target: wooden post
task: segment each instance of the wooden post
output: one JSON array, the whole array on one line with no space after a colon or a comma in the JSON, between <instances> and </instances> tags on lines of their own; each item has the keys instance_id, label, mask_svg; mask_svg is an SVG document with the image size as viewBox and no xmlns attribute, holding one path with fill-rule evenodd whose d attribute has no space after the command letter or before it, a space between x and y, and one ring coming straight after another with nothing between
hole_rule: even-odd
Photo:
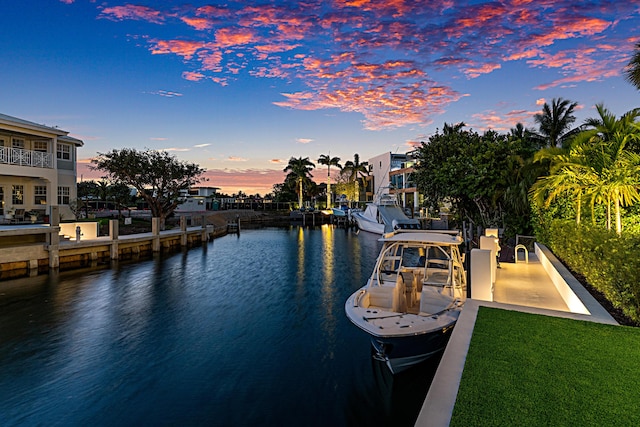
<instances>
[{"instance_id":1,"label":"wooden post","mask_svg":"<svg viewBox=\"0 0 640 427\"><path fill-rule=\"evenodd\" d=\"M113 220L109 220L109 233L111 242L110 253L110 258L115 260L118 259L119 253L119 224L118 220Z\"/></svg>"},{"instance_id":2,"label":"wooden post","mask_svg":"<svg viewBox=\"0 0 640 427\"><path fill-rule=\"evenodd\" d=\"M181 239L181 246L184 246L183 247L187 245L187 219L185 215L181 215L180 218Z\"/></svg>"},{"instance_id":3,"label":"wooden post","mask_svg":"<svg viewBox=\"0 0 640 427\"><path fill-rule=\"evenodd\" d=\"M160 240L159 236L160 230L160 218L156 217L152 218L152 233L153 237L152 244L152 251L155 252L159 252L160 250Z\"/></svg>"},{"instance_id":4,"label":"wooden post","mask_svg":"<svg viewBox=\"0 0 640 427\"><path fill-rule=\"evenodd\" d=\"M51 230L49 234L48 241L49 263L49 269L57 269L59 266L59 246L60 238L59 234L60 230L59 223L60 219L59 214L59 206L50 206L50 220Z\"/></svg>"}]
</instances>

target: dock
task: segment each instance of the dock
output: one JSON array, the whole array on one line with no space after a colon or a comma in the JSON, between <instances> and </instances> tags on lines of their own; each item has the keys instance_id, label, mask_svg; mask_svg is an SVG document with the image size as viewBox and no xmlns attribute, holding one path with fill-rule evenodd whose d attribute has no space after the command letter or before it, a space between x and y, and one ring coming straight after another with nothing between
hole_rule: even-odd
<instances>
[{"instance_id":1,"label":"dock","mask_svg":"<svg viewBox=\"0 0 640 427\"><path fill-rule=\"evenodd\" d=\"M618 324L609 314L570 273L544 245L536 244L536 251L528 253L528 262L502 263L497 273L493 296L493 301L487 301L468 299L441 360L415 424L418 427L446 427L450 423L479 306L484 306L557 317L611 324Z\"/></svg>"}]
</instances>

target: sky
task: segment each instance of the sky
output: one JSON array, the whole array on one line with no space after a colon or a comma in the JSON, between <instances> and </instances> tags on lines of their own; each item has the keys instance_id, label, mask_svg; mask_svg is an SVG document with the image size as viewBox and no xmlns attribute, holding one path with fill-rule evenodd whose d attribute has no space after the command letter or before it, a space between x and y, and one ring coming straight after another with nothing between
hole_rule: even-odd
<instances>
[{"instance_id":1,"label":"sky","mask_svg":"<svg viewBox=\"0 0 640 427\"><path fill-rule=\"evenodd\" d=\"M624 69L640 39L640 0L610 1L520 0L485 1L421 0L190 1L0 0L0 113L60 128L85 142L78 152L78 179L99 179L101 175L87 167L96 155L123 148L167 150L183 161L193 162L206 169L204 185L219 187L225 193L266 194L285 179L283 170L291 157L307 157L315 163L322 154L340 158L342 164L358 154L362 162L386 152L406 153L447 124L463 122L478 133L490 129L506 133L519 122L534 129L533 116L556 97L578 102L576 125L597 114L593 106L603 102L616 116L639 106L640 92L623 79ZM318 183L326 180L326 167L318 164L312 175Z\"/></svg>"}]
</instances>

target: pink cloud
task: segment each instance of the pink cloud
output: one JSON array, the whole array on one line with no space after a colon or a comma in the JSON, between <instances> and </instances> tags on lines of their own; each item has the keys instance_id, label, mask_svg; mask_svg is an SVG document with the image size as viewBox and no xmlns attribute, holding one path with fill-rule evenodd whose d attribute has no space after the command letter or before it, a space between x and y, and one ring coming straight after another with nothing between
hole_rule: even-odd
<instances>
[{"instance_id":1,"label":"pink cloud","mask_svg":"<svg viewBox=\"0 0 640 427\"><path fill-rule=\"evenodd\" d=\"M515 61L532 68L542 67L557 72L557 78L537 89L604 79L620 74L632 37L613 37L612 30L620 22L639 12L633 2L590 3L577 5L569 0L502 0L498 2L472 2L463 6L450 0L423 2L408 0L343 0L300 2L293 7L284 3L254 4L232 0L223 5L194 7L188 5L165 9L131 5L103 8L100 16L114 20L142 20L158 24L179 23L188 25L190 32L167 40L145 35L151 54L175 54L185 63L183 78L190 81L210 80L224 86L231 84L244 73L255 78L268 78L300 83L304 88L285 95L285 99L274 103L280 107L307 110L332 109L361 114L366 129L380 129L428 123L465 95L457 90L454 83L461 77L473 78L496 71L509 61ZM446 83L435 78L439 74L446 74Z\"/></svg>"},{"instance_id":2,"label":"pink cloud","mask_svg":"<svg viewBox=\"0 0 640 427\"><path fill-rule=\"evenodd\" d=\"M198 42L181 40L156 40L151 42L151 54L175 54L188 60L192 58L197 51L204 48L205 44L202 42Z\"/></svg>"},{"instance_id":3,"label":"pink cloud","mask_svg":"<svg viewBox=\"0 0 640 427\"><path fill-rule=\"evenodd\" d=\"M206 77L205 76L205 75L198 72L186 71L182 73L182 77L186 80L193 81L199 81Z\"/></svg>"},{"instance_id":4,"label":"pink cloud","mask_svg":"<svg viewBox=\"0 0 640 427\"><path fill-rule=\"evenodd\" d=\"M206 18L197 18L183 17L179 18L188 25L196 29L201 31L206 30L213 28L214 23Z\"/></svg>"},{"instance_id":5,"label":"pink cloud","mask_svg":"<svg viewBox=\"0 0 640 427\"><path fill-rule=\"evenodd\" d=\"M160 11L144 6L135 5L127 4L129 5L109 7L104 8L101 13L101 17L116 20L123 20L127 19L136 20L142 20L158 24L162 24L166 21L163 15Z\"/></svg>"}]
</instances>

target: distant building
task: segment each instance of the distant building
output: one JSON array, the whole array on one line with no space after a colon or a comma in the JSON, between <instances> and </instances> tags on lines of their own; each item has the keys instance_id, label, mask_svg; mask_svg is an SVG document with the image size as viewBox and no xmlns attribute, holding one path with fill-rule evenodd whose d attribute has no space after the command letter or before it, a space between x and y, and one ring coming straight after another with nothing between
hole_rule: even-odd
<instances>
[{"instance_id":1,"label":"distant building","mask_svg":"<svg viewBox=\"0 0 640 427\"><path fill-rule=\"evenodd\" d=\"M220 187L192 187L187 190L181 191L182 203L176 208L176 213L191 212L189 213L198 212L203 212L209 210L218 210L221 202L215 198Z\"/></svg>"},{"instance_id":2,"label":"distant building","mask_svg":"<svg viewBox=\"0 0 640 427\"><path fill-rule=\"evenodd\" d=\"M400 202L404 207L411 209L415 212L419 210L419 207L422 203L422 197L417 190L416 185L412 178L412 174L417 160L417 154L414 150L405 154L396 154L388 152L369 159L370 177L370 184L373 196L381 191L388 189L391 194L398 194Z\"/></svg>"},{"instance_id":3,"label":"distant building","mask_svg":"<svg viewBox=\"0 0 640 427\"><path fill-rule=\"evenodd\" d=\"M43 217L49 214L51 206L59 206L60 215L64 219L74 218L74 214L70 207L77 200L77 187L76 183L77 173L77 148L83 146L83 141L68 136L68 132L57 128L43 125L6 115L0 113L0 220L18 219L27 212L34 212Z\"/></svg>"}]
</instances>

